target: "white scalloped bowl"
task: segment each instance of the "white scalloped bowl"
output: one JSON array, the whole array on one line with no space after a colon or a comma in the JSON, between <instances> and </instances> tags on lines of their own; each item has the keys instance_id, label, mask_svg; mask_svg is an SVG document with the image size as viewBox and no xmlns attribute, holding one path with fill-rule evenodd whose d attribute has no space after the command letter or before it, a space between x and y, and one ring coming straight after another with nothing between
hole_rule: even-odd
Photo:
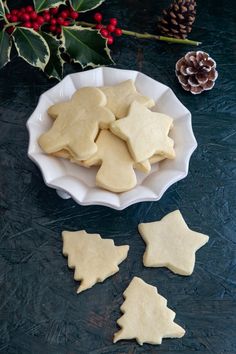
<instances>
[{"instance_id":1,"label":"white scalloped bowl","mask_svg":"<svg viewBox=\"0 0 236 354\"><path fill-rule=\"evenodd\" d=\"M191 114L181 103L170 88L137 71L124 70L104 67L94 69L66 76L60 83L41 95L37 107L27 122L27 126L29 133L28 157L38 165L42 173L46 185L57 190L58 194L63 198L67 198L71 197L78 203L82 205L102 205L121 210L135 203L145 201L155 201L160 199L164 193L173 183L187 176L190 158L197 145L192 129L191 122ZM174 139L175 144L176 158L173 160L166 160L158 164L154 164L149 175L136 171L138 183L136 187L130 191L118 194L104 190L96 186L95 181L97 168L93 167L89 169L73 164L67 160L53 157L44 154L37 142L39 136L50 128L52 122L47 113L48 107L59 101L70 99L74 91L84 86L105 86L117 84L128 79L134 80L138 91L147 96L153 98L156 104L152 110L164 113L170 116L174 119L174 127L171 132L170 136Z\"/></svg>"}]
</instances>

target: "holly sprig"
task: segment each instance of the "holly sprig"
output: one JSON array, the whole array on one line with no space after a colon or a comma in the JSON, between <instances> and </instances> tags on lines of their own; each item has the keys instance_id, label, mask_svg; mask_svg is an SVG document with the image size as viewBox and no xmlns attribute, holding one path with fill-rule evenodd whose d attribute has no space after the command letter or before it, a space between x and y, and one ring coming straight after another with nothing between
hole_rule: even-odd
<instances>
[{"instance_id":1,"label":"holly sprig","mask_svg":"<svg viewBox=\"0 0 236 354\"><path fill-rule=\"evenodd\" d=\"M113 63L110 50L108 46L112 45L114 41L114 36L121 36L122 34L135 36L139 38L150 38L163 41L197 45L200 43L188 40L182 40L148 34L142 34L117 28L117 18L111 18L108 25L101 24L103 17L101 13L95 13L94 17L95 23L89 23L79 20L79 16L83 13L95 9L106 0L32 0L32 5L10 10L6 1L0 0L0 69L10 61L12 48L14 46L18 55L29 64L42 70L47 74L49 78L55 78L59 80L63 77L63 69L65 61L69 60L80 64L83 69L89 66L93 67L101 65L108 65Z\"/></svg>"},{"instance_id":2,"label":"holly sprig","mask_svg":"<svg viewBox=\"0 0 236 354\"><path fill-rule=\"evenodd\" d=\"M65 53L75 62L80 64L84 68L89 66L107 65L113 63L107 43L107 39L103 38L98 30L80 26L77 22L80 13L88 11L93 9L100 5L104 0L70 0L69 2L64 0L34 0L31 5L17 9L9 10L5 1L0 0L0 21L1 25L0 34L0 67L2 67L10 61L11 51L14 44L18 55L29 64L42 70L49 76L60 80L63 76L63 68L65 61Z\"/></svg>"}]
</instances>

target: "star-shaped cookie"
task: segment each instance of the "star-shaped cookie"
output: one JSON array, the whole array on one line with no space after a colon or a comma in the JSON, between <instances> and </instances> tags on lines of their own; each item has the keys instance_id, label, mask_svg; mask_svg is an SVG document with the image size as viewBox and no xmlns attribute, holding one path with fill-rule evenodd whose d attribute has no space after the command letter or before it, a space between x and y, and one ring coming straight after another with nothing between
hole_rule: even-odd
<instances>
[{"instance_id":1,"label":"star-shaped cookie","mask_svg":"<svg viewBox=\"0 0 236 354\"><path fill-rule=\"evenodd\" d=\"M124 118L113 122L110 125L110 130L116 135L127 142L128 147L133 159L137 162L145 161L155 154L161 155L167 158L175 158L174 144L173 140L167 136L172 125L173 119L167 115L151 111L142 104L136 101L131 104L128 115Z\"/></svg>"},{"instance_id":2,"label":"star-shaped cookie","mask_svg":"<svg viewBox=\"0 0 236 354\"><path fill-rule=\"evenodd\" d=\"M118 265L127 257L129 245L115 246L114 241L110 239L102 239L99 234L90 234L83 230L74 232L64 231L62 232L63 242L63 254L68 257L68 268L75 268L74 279L82 281L78 289L77 293L79 293L89 288L90 288L98 282L102 282L107 278L119 271Z\"/></svg>"},{"instance_id":3,"label":"star-shaped cookie","mask_svg":"<svg viewBox=\"0 0 236 354\"><path fill-rule=\"evenodd\" d=\"M208 242L209 238L207 235L193 231L189 229L182 216L179 210L170 213L159 221L148 223L143 223L138 225L138 228L141 235L146 244L146 250L143 257L143 262L146 267L167 267L174 273L187 276L192 274L195 264L195 252Z\"/></svg>"},{"instance_id":4,"label":"star-shaped cookie","mask_svg":"<svg viewBox=\"0 0 236 354\"><path fill-rule=\"evenodd\" d=\"M49 131L40 136L38 141L42 149L49 154L54 154L62 150L68 152L68 155L77 160L83 160L88 158L94 154L97 150L97 146L95 142L96 137L100 128L108 128L109 124L116 118L111 111L105 107L107 102L105 94L97 88L89 87L84 87L74 93L70 101L58 103L52 106L48 109L48 113L54 120L53 124Z\"/></svg>"},{"instance_id":5,"label":"star-shaped cookie","mask_svg":"<svg viewBox=\"0 0 236 354\"><path fill-rule=\"evenodd\" d=\"M144 282L141 278L134 277L123 294L125 298L125 300L121 307L123 314L118 320L117 322L121 329L116 333L115 333L113 342L115 343L120 340L125 339L135 339L141 346L143 343L156 344L161 344L163 338L180 338L185 334L185 330L174 321L175 316L175 312L167 307L167 300L157 292L157 288Z\"/></svg>"},{"instance_id":6,"label":"star-shaped cookie","mask_svg":"<svg viewBox=\"0 0 236 354\"><path fill-rule=\"evenodd\" d=\"M148 97L142 95L137 91L133 80L127 80L117 85L106 87L102 87L100 88L105 94L107 98L107 106L114 114L118 119L126 116L130 105L135 100L149 108L153 107L156 103Z\"/></svg>"}]
</instances>

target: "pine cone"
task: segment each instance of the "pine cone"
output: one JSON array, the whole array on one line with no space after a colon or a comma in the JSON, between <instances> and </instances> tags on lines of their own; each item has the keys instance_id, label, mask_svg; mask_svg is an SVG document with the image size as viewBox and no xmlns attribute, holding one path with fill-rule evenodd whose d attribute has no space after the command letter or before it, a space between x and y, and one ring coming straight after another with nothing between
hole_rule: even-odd
<instances>
[{"instance_id":1,"label":"pine cone","mask_svg":"<svg viewBox=\"0 0 236 354\"><path fill-rule=\"evenodd\" d=\"M194 94L199 94L203 91L212 89L218 76L218 72L216 70L216 62L206 53L201 51L193 52L189 52L183 57L177 61L176 66L176 75L180 83L185 90L190 92Z\"/></svg>"},{"instance_id":2,"label":"pine cone","mask_svg":"<svg viewBox=\"0 0 236 354\"><path fill-rule=\"evenodd\" d=\"M196 4L196 0L175 0L168 9L163 10L163 16L160 20L158 26L161 33L166 36L184 39L191 32L193 24L195 20L196 10L195 11Z\"/></svg>"}]
</instances>

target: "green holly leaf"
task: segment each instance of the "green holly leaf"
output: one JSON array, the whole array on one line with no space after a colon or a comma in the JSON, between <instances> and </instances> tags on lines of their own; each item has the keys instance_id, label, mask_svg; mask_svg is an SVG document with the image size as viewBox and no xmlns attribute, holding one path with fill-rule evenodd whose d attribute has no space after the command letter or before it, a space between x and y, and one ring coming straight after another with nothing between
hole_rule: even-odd
<instances>
[{"instance_id":1,"label":"green holly leaf","mask_svg":"<svg viewBox=\"0 0 236 354\"><path fill-rule=\"evenodd\" d=\"M1 0L0 1L0 17L4 17L5 15L5 11L4 2Z\"/></svg>"},{"instance_id":2,"label":"green holly leaf","mask_svg":"<svg viewBox=\"0 0 236 354\"><path fill-rule=\"evenodd\" d=\"M93 9L97 7L102 4L105 0L70 0L71 5L74 9L75 10L79 12L85 12Z\"/></svg>"},{"instance_id":3,"label":"green holly leaf","mask_svg":"<svg viewBox=\"0 0 236 354\"><path fill-rule=\"evenodd\" d=\"M10 55L12 44L10 37L4 30L2 31L0 31L0 69L10 61Z\"/></svg>"},{"instance_id":4,"label":"green holly leaf","mask_svg":"<svg viewBox=\"0 0 236 354\"><path fill-rule=\"evenodd\" d=\"M49 9L49 8L58 6L62 4L65 4L65 0L33 0L36 12L40 12L44 10Z\"/></svg>"},{"instance_id":5,"label":"green holly leaf","mask_svg":"<svg viewBox=\"0 0 236 354\"><path fill-rule=\"evenodd\" d=\"M107 65L113 63L112 59L110 55L110 51L107 45L107 41L99 34L97 30L93 30L88 28L84 28L80 26L75 26L71 27L63 27L63 34L62 38L64 46L66 51L70 56L74 62L78 63L84 68L88 66L94 67L101 65Z\"/></svg>"},{"instance_id":6,"label":"green holly leaf","mask_svg":"<svg viewBox=\"0 0 236 354\"><path fill-rule=\"evenodd\" d=\"M47 43L50 50L50 57L48 62L44 70L46 74L47 74L49 78L55 78L59 80L62 78L63 74L63 69L64 61L61 57L59 47L60 49L60 41L51 35L44 32L41 33L41 34Z\"/></svg>"},{"instance_id":7,"label":"green holly leaf","mask_svg":"<svg viewBox=\"0 0 236 354\"><path fill-rule=\"evenodd\" d=\"M12 34L15 46L19 56L23 58L27 62L31 65L39 68L43 70L49 61L50 53L48 45L44 38L38 33L32 29L25 28L21 27L17 27Z\"/></svg>"}]
</instances>

